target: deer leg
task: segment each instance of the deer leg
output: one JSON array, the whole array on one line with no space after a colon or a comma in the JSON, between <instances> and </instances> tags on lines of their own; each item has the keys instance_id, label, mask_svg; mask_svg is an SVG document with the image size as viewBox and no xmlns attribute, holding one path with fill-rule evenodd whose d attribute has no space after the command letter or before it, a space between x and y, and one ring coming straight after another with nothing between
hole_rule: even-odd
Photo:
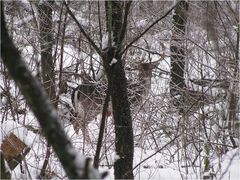
<instances>
[{"instance_id":1,"label":"deer leg","mask_svg":"<svg viewBox=\"0 0 240 180\"><path fill-rule=\"evenodd\" d=\"M72 122L73 128L76 134L80 133L79 132L79 130L81 126L79 122L80 122L78 117L75 117L74 121Z\"/></svg>"},{"instance_id":2,"label":"deer leg","mask_svg":"<svg viewBox=\"0 0 240 180\"><path fill-rule=\"evenodd\" d=\"M82 125L84 126L82 126L82 130L84 137L87 142L90 142L91 141L89 132L88 125L91 121L90 119L91 119L86 112L84 118Z\"/></svg>"},{"instance_id":3,"label":"deer leg","mask_svg":"<svg viewBox=\"0 0 240 180\"><path fill-rule=\"evenodd\" d=\"M73 127L74 130L77 135L79 132L79 130L81 130L83 135L84 141L90 142L90 137L88 129L88 122L86 120L87 118L85 116L86 112L85 114L83 111L79 111L75 113L71 119L71 120Z\"/></svg>"},{"instance_id":4,"label":"deer leg","mask_svg":"<svg viewBox=\"0 0 240 180\"><path fill-rule=\"evenodd\" d=\"M76 134L80 133L79 132L80 127L78 122L79 122L78 114L74 112L72 112L70 119L70 121Z\"/></svg>"},{"instance_id":5,"label":"deer leg","mask_svg":"<svg viewBox=\"0 0 240 180\"><path fill-rule=\"evenodd\" d=\"M84 118L77 116L74 120L72 124L73 124L73 127L76 134L78 134L80 129L81 129L84 139L85 140L88 142L90 142L90 137L88 129L88 125L84 120Z\"/></svg>"}]
</instances>

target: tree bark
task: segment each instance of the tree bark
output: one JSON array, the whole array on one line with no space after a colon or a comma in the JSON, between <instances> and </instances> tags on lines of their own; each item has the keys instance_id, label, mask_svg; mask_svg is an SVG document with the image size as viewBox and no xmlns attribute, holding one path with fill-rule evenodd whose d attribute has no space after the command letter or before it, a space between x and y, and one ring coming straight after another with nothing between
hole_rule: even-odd
<instances>
[{"instance_id":1,"label":"tree bark","mask_svg":"<svg viewBox=\"0 0 240 180\"><path fill-rule=\"evenodd\" d=\"M233 148L237 148L239 145L236 143L234 138L238 138L239 126L238 124L238 127L236 127L237 123L237 109L239 98L237 95L237 92L239 92L239 69L239 56L240 32L240 26L238 23L237 32L236 48L235 53L235 60L232 70L233 68L233 77L235 78L232 83L232 87L230 91L229 105L228 124L228 129L230 140L233 146ZM239 8L239 4L238 2L238 6ZM237 17L239 17L238 15Z\"/></svg>"},{"instance_id":2,"label":"tree bark","mask_svg":"<svg viewBox=\"0 0 240 180\"><path fill-rule=\"evenodd\" d=\"M55 78L54 67L53 56L52 52L53 46L53 28L52 11L52 7L51 7L54 3L54 1L46 1L39 5L38 4L39 20L40 38L41 58L41 63L42 77L43 85L50 99L53 103L55 103L56 97L55 83L54 78Z\"/></svg>"},{"instance_id":3,"label":"tree bark","mask_svg":"<svg viewBox=\"0 0 240 180\"><path fill-rule=\"evenodd\" d=\"M46 91L51 101L55 106L56 108L57 104L56 99L55 80L54 82L55 75L54 68L53 47L53 29L52 10L52 6L54 3L54 1L46 1L41 4L38 5L39 18L39 27L40 35L39 39L41 52L41 73L42 81L44 88ZM45 159L40 173L40 177L45 177L45 174L48 164L51 153L51 148L48 144L47 147Z\"/></svg>"},{"instance_id":4,"label":"tree bark","mask_svg":"<svg viewBox=\"0 0 240 180\"><path fill-rule=\"evenodd\" d=\"M133 136L132 119L130 109L130 104L128 99L127 86L127 81L124 69L122 58L120 53L122 49L122 44L125 34L125 28L127 27L122 25L126 23L126 21L122 22L122 11L121 2L115 1L107 1L105 2L107 21L107 32L109 33L109 37L113 36L113 40L110 40L108 47L103 56L104 65L107 75L109 84L112 103L114 123L115 127L115 137L116 135L115 143L116 153L118 157L114 164L114 173L115 179L133 179L133 163L134 145ZM113 64L111 63L114 58L118 61Z\"/></svg>"}]
</instances>

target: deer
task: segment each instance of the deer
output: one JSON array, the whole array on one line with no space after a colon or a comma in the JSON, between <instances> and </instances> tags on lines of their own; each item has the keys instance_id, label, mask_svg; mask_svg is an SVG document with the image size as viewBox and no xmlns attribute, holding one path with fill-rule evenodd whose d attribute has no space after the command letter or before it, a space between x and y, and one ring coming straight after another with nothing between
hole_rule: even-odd
<instances>
[{"instance_id":1,"label":"deer","mask_svg":"<svg viewBox=\"0 0 240 180\"><path fill-rule=\"evenodd\" d=\"M220 93L213 95L212 95L205 91L193 90L186 86L181 89L182 88L178 88L177 92L179 93L174 96L173 94L173 98L172 102L174 106L178 108L180 113L187 114L191 115L192 114L196 113L200 108L206 105L214 104L218 102L223 98L225 98L225 95ZM221 80L201 79L193 79L195 80L190 79L191 82L196 85L203 87L210 87L225 89L229 87L229 82L226 80Z\"/></svg>"},{"instance_id":2,"label":"deer","mask_svg":"<svg viewBox=\"0 0 240 180\"><path fill-rule=\"evenodd\" d=\"M72 94L72 103L75 110L75 119L73 122L73 128L78 135L80 128L84 136L87 141L90 141L90 138L88 130L88 126L95 118L96 120L97 115L101 113L101 109L102 109L107 89L106 83L102 81L96 82L89 80L92 78L84 78L83 82L75 88L73 89ZM153 69L157 67L158 63L156 60L156 62L144 63L140 63L134 67L139 71L138 76L138 82L131 82L131 80L128 80L128 94L131 107L137 106L142 103L143 97L147 96L151 87L151 81L152 73ZM112 112L111 102L110 101L106 116L111 116Z\"/></svg>"},{"instance_id":3,"label":"deer","mask_svg":"<svg viewBox=\"0 0 240 180\"><path fill-rule=\"evenodd\" d=\"M107 89L106 85L107 84L102 81L98 80L101 78L99 78L95 81L85 72L79 75L82 81L83 82L72 90L71 99L74 110L73 108L71 112L72 116L70 120L73 126L75 133L78 134L80 129L82 132L83 136L86 141L90 141L90 138L88 128L87 128L89 123L96 118L98 114L100 114L101 111L105 93ZM111 113L110 109L109 108L107 111L107 115L108 117Z\"/></svg>"}]
</instances>

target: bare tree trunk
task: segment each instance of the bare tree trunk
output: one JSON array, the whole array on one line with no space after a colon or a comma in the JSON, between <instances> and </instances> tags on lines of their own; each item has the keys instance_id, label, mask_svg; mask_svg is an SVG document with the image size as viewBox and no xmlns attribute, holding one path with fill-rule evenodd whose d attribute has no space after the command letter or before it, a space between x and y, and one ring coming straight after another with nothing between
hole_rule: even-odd
<instances>
[{"instance_id":1,"label":"bare tree trunk","mask_svg":"<svg viewBox=\"0 0 240 180\"><path fill-rule=\"evenodd\" d=\"M239 83L238 85L239 79L239 50L240 32L240 26L238 23L237 32L237 37L235 55L235 61L233 64L233 77L235 78L232 83L232 87L230 93L229 107L228 122L228 129L230 137L230 140L233 146L233 148L237 148L238 146L235 141L234 138L240 138L237 136L239 136L238 132L239 132L239 125L237 121L237 117L238 105L239 97L237 96L237 92L239 92ZM236 127L237 125L238 127ZM239 4L238 5L239 7Z\"/></svg>"},{"instance_id":2,"label":"bare tree trunk","mask_svg":"<svg viewBox=\"0 0 240 180\"><path fill-rule=\"evenodd\" d=\"M115 179L133 179L133 158L134 148L133 135L132 120L130 110L130 104L128 99L127 86L127 81L124 69L122 58L120 54L122 47L122 42L124 38L125 34L126 26L122 26L126 21L126 19L123 23L122 14L123 8L122 10L121 2L117 1L107 1L105 2L107 21L107 28L109 40L108 48L107 49L103 56L104 63L104 67L106 71L110 88L110 92L112 100L112 104L116 138L115 141L116 154L118 155L118 159L115 162L114 167L114 171ZM124 14L128 13L126 10Z\"/></svg>"},{"instance_id":3,"label":"bare tree trunk","mask_svg":"<svg viewBox=\"0 0 240 180\"><path fill-rule=\"evenodd\" d=\"M185 56L186 52L185 41L185 33L187 18L188 3L185 1L180 1L178 5L176 7L175 12L173 16L173 24L172 37L170 46L171 56L171 60L170 83L170 93L172 96L173 100L173 104L179 108L180 113L184 112L183 101L184 103L184 88L186 87L185 82L184 73L185 75ZM182 122L180 126L182 132L181 133L181 154L184 158L182 159L184 159L182 163L186 163L186 168L187 166L187 161L184 160L187 159L187 135L186 131L188 124L188 115L184 113L181 119ZM185 169L186 173L187 175L188 173L188 168Z\"/></svg>"},{"instance_id":4,"label":"bare tree trunk","mask_svg":"<svg viewBox=\"0 0 240 180\"><path fill-rule=\"evenodd\" d=\"M53 30L52 11L52 7L51 7L54 3L54 1L46 1L39 5L38 4L39 20L40 37L41 57L41 63L42 77L43 85L49 96L51 101L55 104L56 96L54 76L54 66L52 50L53 46Z\"/></svg>"},{"instance_id":5,"label":"bare tree trunk","mask_svg":"<svg viewBox=\"0 0 240 180\"><path fill-rule=\"evenodd\" d=\"M51 1L47 2L47 1L40 4L38 6L39 18L38 16L39 21L40 39L39 38L40 43L41 53L41 74L43 85L51 101L55 106L57 105L56 100L56 95L54 79L54 69L53 48L53 28L52 11L52 7L51 7L54 3L54 1ZM43 178L45 177L45 174L48 164L51 153L51 149L49 145L47 145L47 149L45 159L40 173L40 177Z\"/></svg>"}]
</instances>

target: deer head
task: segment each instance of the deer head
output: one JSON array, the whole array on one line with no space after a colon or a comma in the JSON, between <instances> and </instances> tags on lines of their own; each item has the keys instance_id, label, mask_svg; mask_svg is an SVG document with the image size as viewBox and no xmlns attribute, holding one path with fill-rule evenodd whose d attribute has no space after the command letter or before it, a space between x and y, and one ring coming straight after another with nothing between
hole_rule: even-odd
<instances>
[{"instance_id":1,"label":"deer head","mask_svg":"<svg viewBox=\"0 0 240 180\"><path fill-rule=\"evenodd\" d=\"M132 106L136 106L136 102L141 102L144 96L145 97L148 95L151 88L151 81L153 69L155 69L159 63L160 62L156 61L154 62L145 63L147 62L141 62L137 64L134 64L134 70L135 68L138 72L138 78L137 82L132 82L132 80L130 80L128 81L129 99Z\"/></svg>"},{"instance_id":2,"label":"deer head","mask_svg":"<svg viewBox=\"0 0 240 180\"><path fill-rule=\"evenodd\" d=\"M151 83L152 73L153 69L155 69L159 63L158 62L158 61L154 62L146 63L141 63L138 65L139 75L139 81L142 82L145 87L146 90L150 90L151 88Z\"/></svg>"}]
</instances>

